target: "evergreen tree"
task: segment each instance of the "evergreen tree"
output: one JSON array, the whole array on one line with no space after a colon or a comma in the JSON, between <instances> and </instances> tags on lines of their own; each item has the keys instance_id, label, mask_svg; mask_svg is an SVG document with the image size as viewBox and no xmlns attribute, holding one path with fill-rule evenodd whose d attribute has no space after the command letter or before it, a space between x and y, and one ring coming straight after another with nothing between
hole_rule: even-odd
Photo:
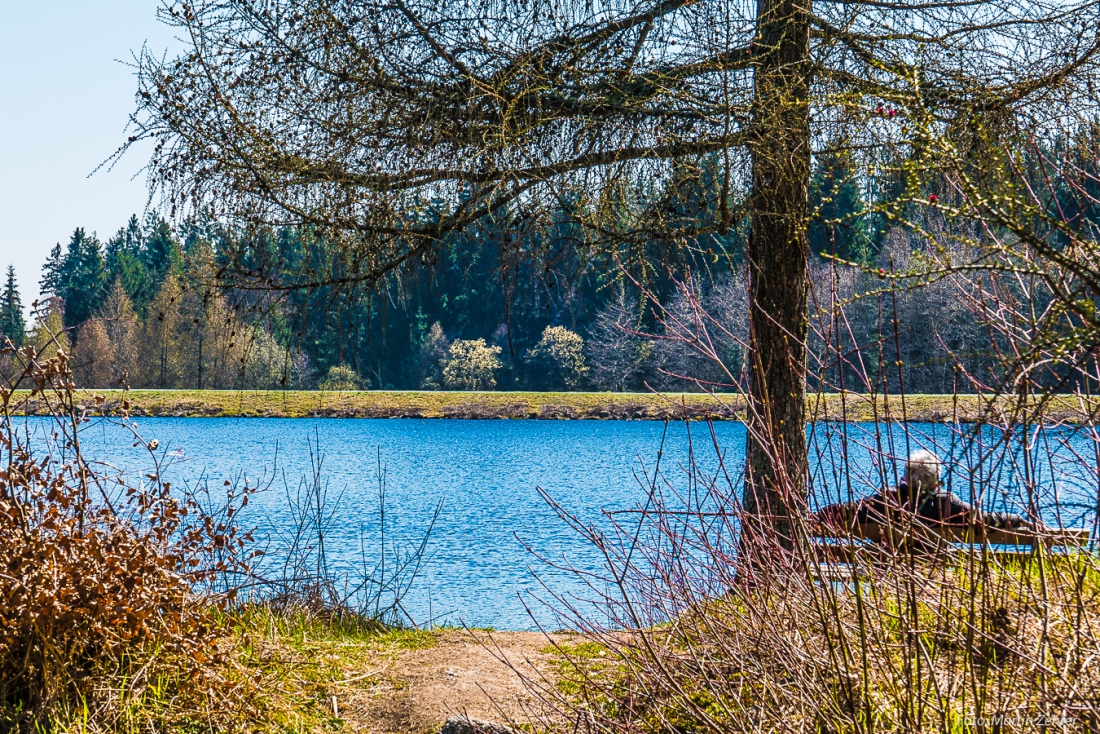
<instances>
[{"instance_id":1,"label":"evergreen tree","mask_svg":"<svg viewBox=\"0 0 1100 734\"><path fill-rule=\"evenodd\" d=\"M128 255L135 257L140 257L143 243L143 235L140 223L136 215L132 215L125 227L119 229L115 235L107 242L105 259L108 270L113 274L117 274L119 267L118 263L123 256Z\"/></svg>"},{"instance_id":2,"label":"evergreen tree","mask_svg":"<svg viewBox=\"0 0 1100 734\"><path fill-rule=\"evenodd\" d=\"M14 267L9 265L3 291L0 295L0 337L7 337L17 348L22 346L25 338L25 324L22 305L15 279Z\"/></svg>"},{"instance_id":3,"label":"evergreen tree","mask_svg":"<svg viewBox=\"0 0 1100 734\"><path fill-rule=\"evenodd\" d=\"M873 204L872 211L867 218L868 227L873 244L872 248L875 253L881 252L886 244L887 237L894 225L892 221L904 216L903 222L914 216L910 205L904 202L907 189L905 163L890 152L884 152L869 169L867 200Z\"/></svg>"},{"instance_id":4,"label":"evergreen tree","mask_svg":"<svg viewBox=\"0 0 1100 734\"><path fill-rule=\"evenodd\" d=\"M812 210L817 214L809 224L808 237L811 250L824 255L834 255L845 260L867 263L873 258L871 234L867 225L865 206L850 156L830 154L818 161L811 182Z\"/></svg>"},{"instance_id":5,"label":"evergreen tree","mask_svg":"<svg viewBox=\"0 0 1100 734\"><path fill-rule=\"evenodd\" d=\"M159 284L169 273L179 269L182 262L181 248L169 223L161 217L152 215L147 219L143 254L144 264L151 278Z\"/></svg>"},{"instance_id":6,"label":"evergreen tree","mask_svg":"<svg viewBox=\"0 0 1100 734\"><path fill-rule=\"evenodd\" d=\"M71 238L61 268L57 291L64 303L64 322L66 326L78 325L88 320L98 310L107 294L107 275L100 241L93 236L89 237L82 228L77 228Z\"/></svg>"},{"instance_id":7,"label":"evergreen tree","mask_svg":"<svg viewBox=\"0 0 1100 734\"><path fill-rule=\"evenodd\" d=\"M43 268L43 273L40 283L40 291L45 296L60 296L59 290L63 267L62 249L60 243L56 243L49 256Z\"/></svg>"},{"instance_id":8,"label":"evergreen tree","mask_svg":"<svg viewBox=\"0 0 1100 734\"><path fill-rule=\"evenodd\" d=\"M141 246L136 256L138 261L134 268L134 274L130 279L124 278L124 283L135 307L139 313L145 314L151 303L156 297L169 276L180 273L182 263L181 249L169 223L158 215L151 214L147 217L141 239Z\"/></svg>"},{"instance_id":9,"label":"evergreen tree","mask_svg":"<svg viewBox=\"0 0 1100 734\"><path fill-rule=\"evenodd\" d=\"M271 263L270 248L277 248L280 268L353 273L358 265L341 253L338 245L305 228L284 228L254 236L212 225L185 223L177 232L161 219L131 220L103 248L79 229L68 246L54 248L43 279L52 283L49 332L60 333L62 313L76 336L72 363L83 385L117 385L122 377L134 387L222 389L286 384L309 388L332 368L347 365L368 385L393 389L472 385L502 389L574 389L583 379L604 390L693 389L676 374L704 380L720 391L744 378L749 309L743 272L733 277L722 272L740 258L736 231L722 244L712 235L694 238L695 260L681 259L668 277L655 268L668 244L639 242L637 256L625 252L621 261L630 276L648 287L653 308L638 304L634 289L615 281L623 272L601 255L581 253L584 235L564 209L590 206L581 199L559 203L563 212L516 235L514 226L486 221L449 237L427 268L412 269L371 289L338 286L291 292L276 301L244 289L225 290L218 271L234 262L246 262L245 251L266 251L257 261ZM965 358L967 369L977 375L981 357L968 315L942 293L924 288L911 302L898 298L904 336L899 338L908 386L933 392L953 389L943 345ZM864 213L864 197L881 205L896 197L896 178L851 174L852 164L823 158L815 170L813 197L820 217L811 240L820 251L852 256L850 233L879 232L874 216ZM681 217L714 216L699 188L719 186L721 174L705 161L699 183L655 182L650 192L623 193L623 203ZM721 328L712 329L710 340L726 369L699 355L682 332L696 322L694 305L676 284L680 268L692 272L693 296ZM846 347L872 365L879 362L876 311L857 303L848 308L852 331ZM895 227L881 253L873 235L870 263L902 262L912 243ZM855 269L842 267L837 276L843 299L874 286ZM22 317L11 269L6 292L0 278L0 318ZM110 286L92 315L102 320L101 329L78 312L91 307L101 262ZM475 357L493 365L486 378L464 378ZM485 347L450 355L452 339ZM444 216L432 206L411 209L409 217ZM132 297L153 293L153 302L137 307ZM905 329L910 323L937 324L937 329ZM825 227L852 224L839 236ZM547 333L570 337L571 350L562 339L548 340ZM823 351L820 338L809 345L813 355ZM828 268L816 262L815 284ZM24 343L47 335L41 328Z\"/></svg>"},{"instance_id":10,"label":"evergreen tree","mask_svg":"<svg viewBox=\"0 0 1100 734\"><path fill-rule=\"evenodd\" d=\"M1100 158L1096 152L1100 147L1100 122L1095 122L1077 132L1073 139L1057 141L1052 150L1044 156L1046 161L1032 165L1036 170L1031 174L1036 189L1041 190L1049 185L1047 181L1054 180L1054 191L1049 205L1050 217L1056 221L1066 221L1069 230L1075 233L1078 238L1100 238ZM1050 235L1062 247L1069 247L1072 239L1067 232L1055 231ZM1080 172L1071 180L1058 171L1059 166Z\"/></svg>"},{"instance_id":11,"label":"evergreen tree","mask_svg":"<svg viewBox=\"0 0 1100 734\"><path fill-rule=\"evenodd\" d=\"M141 225L136 215L132 215L126 227L122 228L108 241L105 259L108 281L112 282L119 281L125 290L130 300L140 296L145 285L146 279L145 267L142 255L144 237Z\"/></svg>"}]
</instances>

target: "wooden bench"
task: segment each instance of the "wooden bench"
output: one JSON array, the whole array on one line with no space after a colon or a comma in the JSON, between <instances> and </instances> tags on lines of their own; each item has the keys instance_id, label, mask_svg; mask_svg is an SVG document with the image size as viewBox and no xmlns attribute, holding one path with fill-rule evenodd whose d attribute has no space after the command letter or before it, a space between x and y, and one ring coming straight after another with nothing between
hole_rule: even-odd
<instances>
[{"instance_id":1,"label":"wooden bench","mask_svg":"<svg viewBox=\"0 0 1100 734\"><path fill-rule=\"evenodd\" d=\"M1000 560L1032 558L1040 548L1074 550L1087 549L1092 534L1090 528L1045 528L1040 531L1027 529L1015 530L912 522L893 525L874 523L854 524L847 532L841 533L821 527L811 531L811 546L820 579L849 581L854 577L853 564L865 568L901 551L909 550L915 554L930 557L943 554L960 562L973 553L988 553Z\"/></svg>"}]
</instances>

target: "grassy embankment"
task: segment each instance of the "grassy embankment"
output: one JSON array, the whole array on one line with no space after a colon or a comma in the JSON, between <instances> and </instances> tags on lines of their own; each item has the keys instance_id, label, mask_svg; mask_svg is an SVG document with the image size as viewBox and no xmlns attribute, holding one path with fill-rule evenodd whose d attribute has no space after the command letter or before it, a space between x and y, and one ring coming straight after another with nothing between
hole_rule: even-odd
<instances>
[{"instance_id":1,"label":"grassy embankment","mask_svg":"<svg viewBox=\"0 0 1100 734\"><path fill-rule=\"evenodd\" d=\"M718 397L702 394L609 393L394 391L325 392L321 391L150 390L110 390L82 391L77 392L89 409L117 415L121 411L124 399L133 415L177 417L306 417L528 419L673 419L692 418L735 419L744 418L744 400L735 393ZM980 395L907 395L903 402L897 395L872 401L867 395L851 393L846 396L831 394L807 398L812 416L833 421L842 416L858 422L884 418L941 422L956 416L962 420L974 420L985 405ZM1081 410L1074 397L1057 397L1045 416L1049 419L1073 419ZM17 394L11 404L21 413L48 413L45 402Z\"/></svg>"}]
</instances>

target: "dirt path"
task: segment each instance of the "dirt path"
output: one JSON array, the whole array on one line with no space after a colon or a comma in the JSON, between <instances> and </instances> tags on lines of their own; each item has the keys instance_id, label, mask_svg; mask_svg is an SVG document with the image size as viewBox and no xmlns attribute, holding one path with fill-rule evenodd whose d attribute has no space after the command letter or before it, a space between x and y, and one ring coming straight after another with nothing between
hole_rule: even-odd
<instances>
[{"instance_id":1,"label":"dirt path","mask_svg":"<svg viewBox=\"0 0 1100 734\"><path fill-rule=\"evenodd\" d=\"M550 644L543 634L515 632L473 633L462 630L436 632L434 643L429 646L381 651L371 663L379 666L359 681L351 680L336 687L339 716L350 730L377 733L423 734L438 730L449 716L463 716L490 721L522 723L531 719L532 707L537 704L514 671L499 658L503 657L525 675L552 674L548 666L549 655L544 651ZM555 638L558 642L569 642L569 637Z\"/></svg>"}]
</instances>

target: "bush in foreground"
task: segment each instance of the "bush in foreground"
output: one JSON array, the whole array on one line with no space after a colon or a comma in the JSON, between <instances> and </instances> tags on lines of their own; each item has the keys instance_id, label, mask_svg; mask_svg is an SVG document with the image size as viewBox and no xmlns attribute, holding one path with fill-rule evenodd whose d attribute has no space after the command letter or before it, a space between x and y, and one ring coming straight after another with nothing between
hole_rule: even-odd
<instances>
[{"instance_id":1,"label":"bush in foreground","mask_svg":"<svg viewBox=\"0 0 1100 734\"><path fill-rule=\"evenodd\" d=\"M248 676L237 671L227 658L232 642L220 617L234 593L213 593L214 581L242 567L241 551L247 539L234 529L232 505L217 515L206 512L196 499L176 493L154 474L138 488L101 474L80 455L77 431L82 418L76 414L67 356L60 349L52 360L39 361L32 346L15 355L25 365L15 384L27 383L55 409L54 438L22 434L12 420L13 384L0 388L4 417L0 430L0 688L0 728L6 731L65 730L67 721L83 720L82 727L105 731L158 730L186 727L191 720L216 729L229 720L247 722L252 714ZM46 451L60 451L64 462Z\"/></svg>"}]
</instances>

